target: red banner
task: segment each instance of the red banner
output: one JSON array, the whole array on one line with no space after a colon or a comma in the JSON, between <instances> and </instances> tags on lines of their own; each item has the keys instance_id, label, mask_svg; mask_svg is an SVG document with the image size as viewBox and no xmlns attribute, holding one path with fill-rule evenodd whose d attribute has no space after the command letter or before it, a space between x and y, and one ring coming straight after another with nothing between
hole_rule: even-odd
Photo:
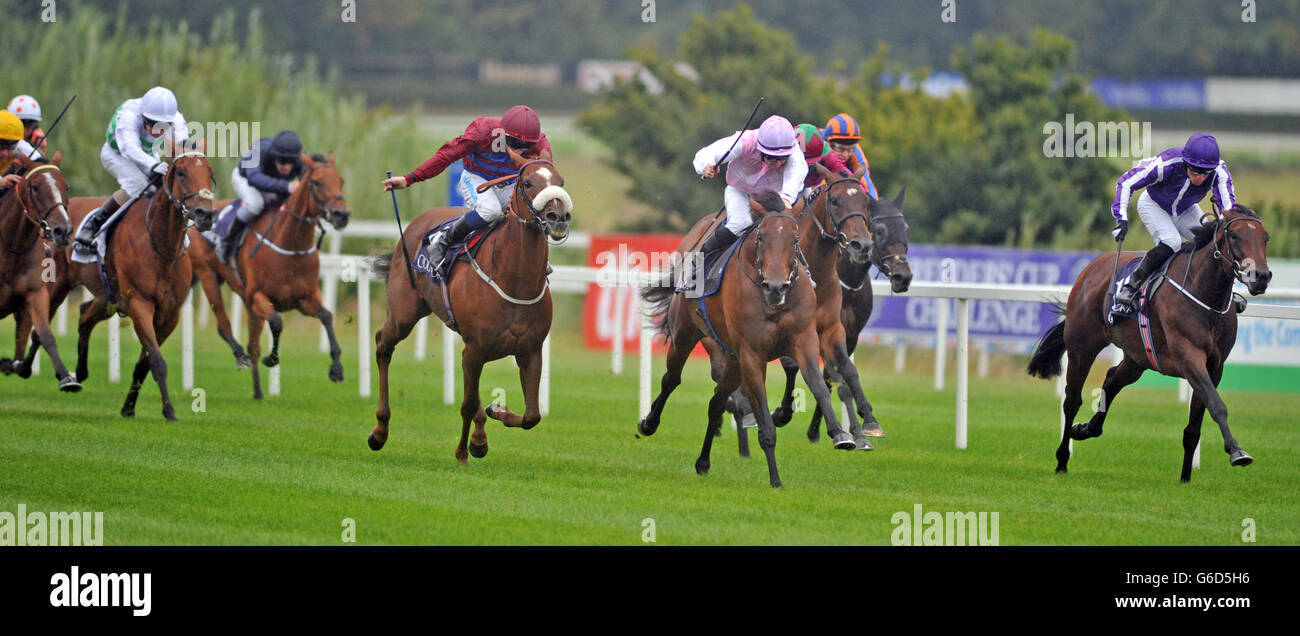
<instances>
[{"instance_id":1,"label":"red banner","mask_svg":"<svg viewBox=\"0 0 1300 636\"><path fill-rule=\"evenodd\" d=\"M638 350L641 325L641 306L637 288L627 285L625 281L618 281L620 286L598 283L590 284L584 307L584 341L587 348L609 351L616 333L621 331L625 350L633 354ZM602 280L616 280L615 272L625 271L636 272L667 270L673 255L682 240L682 236L661 234L608 234L592 236L588 256L588 266L599 269L609 275L602 275ZM655 353L661 354L667 349L663 339L657 335L652 345ZM621 328L616 328L615 319L621 309L623 318Z\"/></svg>"}]
</instances>

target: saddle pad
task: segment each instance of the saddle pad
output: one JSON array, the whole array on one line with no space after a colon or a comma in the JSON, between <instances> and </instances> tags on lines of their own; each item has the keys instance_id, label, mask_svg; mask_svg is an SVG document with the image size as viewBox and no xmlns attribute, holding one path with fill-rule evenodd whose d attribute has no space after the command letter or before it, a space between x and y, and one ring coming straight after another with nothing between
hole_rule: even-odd
<instances>
[{"instance_id":1,"label":"saddle pad","mask_svg":"<svg viewBox=\"0 0 1300 636\"><path fill-rule=\"evenodd\" d=\"M456 262L462 260L466 260L465 254L475 254L483 239L497 228L499 224L492 224L484 228L473 230L464 242L450 245L446 253L455 255L455 258L445 258L437 273L434 269L434 265L428 255L428 249L439 233L447 230L459 217L448 220L432 228L425 233L421 240L419 249L413 264L416 270L423 273L433 281L444 280Z\"/></svg>"}]
</instances>

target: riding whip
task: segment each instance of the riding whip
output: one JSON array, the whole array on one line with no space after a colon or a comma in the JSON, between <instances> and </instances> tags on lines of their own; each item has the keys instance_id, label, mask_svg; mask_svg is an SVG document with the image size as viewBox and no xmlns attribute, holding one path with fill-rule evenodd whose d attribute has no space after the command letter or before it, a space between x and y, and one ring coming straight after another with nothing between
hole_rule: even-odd
<instances>
[{"instance_id":1,"label":"riding whip","mask_svg":"<svg viewBox=\"0 0 1300 636\"><path fill-rule=\"evenodd\" d=\"M40 145L48 138L50 134L58 124L65 114L68 109L75 100L77 96L75 93L65 105L49 128L45 130L41 136L32 145L32 150L27 157L31 159L35 156L31 153L37 152Z\"/></svg>"},{"instance_id":2,"label":"riding whip","mask_svg":"<svg viewBox=\"0 0 1300 636\"><path fill-rule=\"evenodd\" d=\"M417 290L412 269L413 265L406 245L400 217L400 213L398 209L398 203L396 197L396 189L392 187L391 191L395 215L399 229L399 244L401 245L406 262L406 268L408 275L408 281L413 291ZM392 179L392 174L390 170L387 173L389 179Z\"/></svg>"},{"instance_id":3,"label":"riding whip","mask_svg":"<svg viewBox=\"0 0 1300 636\"><path fill-rule=\"evenodd\" d=\"M736 137L731 146L723 155L724 163L727 156L729 156L731 152L743 133L747 130L758 110L764 101L764 97L760 97L745 124L741 127L740 132ZM719 163L717 167L720 170L723 164ZM703 180L705 176L701 175L701 179Z\"/></svg>"}]
</instances>

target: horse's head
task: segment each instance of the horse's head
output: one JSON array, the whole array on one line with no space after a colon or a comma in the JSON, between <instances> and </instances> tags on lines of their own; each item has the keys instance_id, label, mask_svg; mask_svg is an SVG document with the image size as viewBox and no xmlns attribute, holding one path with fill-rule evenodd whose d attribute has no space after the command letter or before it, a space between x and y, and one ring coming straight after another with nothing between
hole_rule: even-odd
<instances>
[{"instance_id":1,"label":"horse's head","mask_svg":"<svg viewBox=\"0 0 1300 636\"><path fill-rule=\"evenodd\" d=\"M1215 256L1220 262L1225 272L1246 284L1251 296L1264 293L1272 276L1267 264L1266 245L1270 236L1254 211L1244 205L1236 204L1233 208L1224 210L1215 235Z\"/></svg>"},{"instance_id":2,"label":"horse's head","mask_svg":"<svg viewBox=\"0 0 1300 636\"><path fill-rule=\"evenodd\" d=\"M552 162L545 159L528 160L508 147L508 153L520 170L515 186L510 207L513 213L530 228L547 235L550 240L559 242L567 239L573 204L570 196L563 187L564 180Z\"/></svg>"},{"instance_id":3,"label":"horse's head","mask_svg":"<svg viewBox=\"0 0 1300 636\"><path fill-rule=\"evenodd\" d=\"M51 161L33 161L20 155L16 160L22 171L24 181L16 189L25 214L31 222L40 227L42 236L59 248L66 247L70 241L72 229L67 207L68 198L68 185L59 167L63 156L57 150Z\"/></svg>"},{"instance_id":4,"label":"horse's head","mask_svg":"<svg viewBox=\"0 0 1300 636\"><path fill-rule=\"evenodd\" d=\"M819 206L823 213L823 218L814 217L818 222L823 236L835 240L841 250L853 263L860 264L866 263L873 246L873 237L867 222L868 207L871 200L857 179L845 178L834 181L827 185L823 194L824 204ZM819 213L815 208L813 214Z\"/></svg>"},{"instance_id":5,"label":"horse's head","mask_svg":"<svg viewBox=\"0 0 1300 636\"><path fill-rule=\"evenodd\" d=\"M335 156L331 152L327 157L319 155L309 156L303 154L304 171L303 182L313 203L308 215L315 215L325 218L337 230L343 230L350 220L350 210L343 195L344 180L335 168Z\"/></svg>"},{"instance_id":6,"label":"horse's head","mask_svg":"<svg viewBox=\"0 0 1300 636\"><path fill-rule=\"evenodd\" d=\"M890 281L893 293L902 293L908 290L913 275L907 259L909 226L903 214L903 202L906 190L904 186L893 201L881 200L871 200L869 204L872 234L875 241L870 255L871 261Z\"/></svg>"},{"instance_id":7,"label":"horse's head","mask_svg":"<svg viewBox=\"0 0 1300 636\"><path fill-rule=\"evenodd\" d=\"M753 196L750 201L751 208L759 218L753 231L754 237L755 266L757 273L757 280L752 279L758 286L767 305L772 308L778 308L785 304L788 294L795 282L800 266L804 260L798 246L798 224L795 218L785 213L785 203L776 192L768 190Z\"/></svg>"},{"instance_id":8,"label":"horse's head","mask_svg":"<svg viewBox=\"0 0 1300 636\"><path fill-rule=\"evenodd\" d=\"M170 168L164 180L162 189L174 207L180 211L183 217L193 222L199 231L206 231L211 229L215 216L213 201L213 170L204 153L205 144L201 142L196 146L170 159Z\"/></svg>"}]
</instances>

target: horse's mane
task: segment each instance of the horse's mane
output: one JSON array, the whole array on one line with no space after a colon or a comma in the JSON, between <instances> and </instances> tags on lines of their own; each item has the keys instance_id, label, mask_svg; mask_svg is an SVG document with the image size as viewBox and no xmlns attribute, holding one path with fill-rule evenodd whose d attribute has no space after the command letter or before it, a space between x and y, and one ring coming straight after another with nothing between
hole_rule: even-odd
<instances>
[{"instance_id":1,"label":"horse's mane","mask_svg":"<svg viewBox=\"0 0 1300 636\"><path fill-rule=\"evenodd\" d=\"M768 189L753 195L752 199L760 204L763 208L769 212L781 212L785 210L785 202L776 191Z\"/></svg>"},{"instance_id":2,"label":"horse's mane","mask_svg":"<svg viewBox=\"0 0 1300 636\"><path fill-rule=\"evenodd\" d=\"M326 156L320 153L312 153L311 158L314 162L321 163L326 163L328 160Z\"/></svg>"},{"instance_id":3,"label":"horse's mane","mask_svg":"<svg viewBox=\"0 0 1300 636\"><path fill-rule=\"evenodd\" d=\"M1223 217L1221 216L1209 223L1204 224L1192 231L1192 249L1197 250L1212 242L1218 229L1223 224ZM1254 210L1239 203L1234 205L1231 211L1254 218L1259 218Z\"/></svg>"}]
</instances>

